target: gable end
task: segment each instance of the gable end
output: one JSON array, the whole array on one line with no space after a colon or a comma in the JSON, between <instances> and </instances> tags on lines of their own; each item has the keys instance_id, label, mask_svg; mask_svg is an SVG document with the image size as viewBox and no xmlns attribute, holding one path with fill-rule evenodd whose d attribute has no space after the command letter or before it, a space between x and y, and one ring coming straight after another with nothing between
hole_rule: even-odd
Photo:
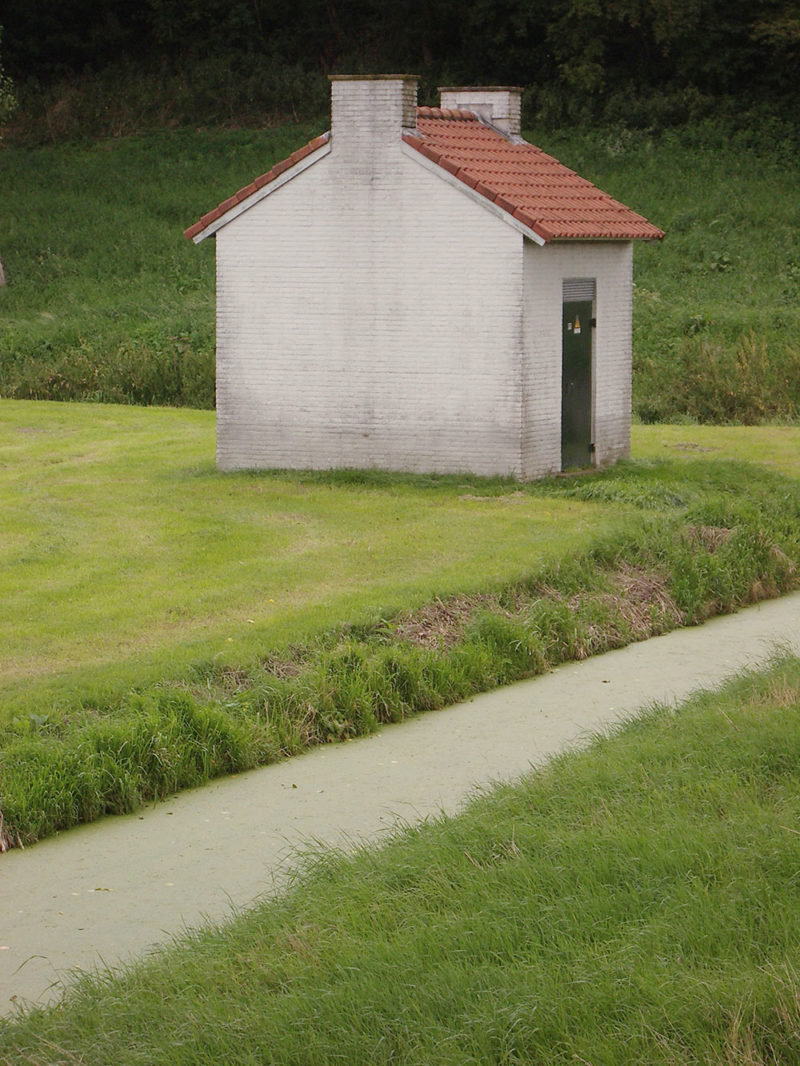
<instances>
[{"instance_id":1,"label":"gable end","mask_svg":"<svg viewBox=\"0 0 800 1066\"><path fill-rule=\"evenodd\" d=\"M217 206L184 232L184 236L197 244L213 234L328 154L331 150L331 132L326 132L299 149L286 159L274 165L266 174L262 175Z\"/></svg>"}]
</instances>

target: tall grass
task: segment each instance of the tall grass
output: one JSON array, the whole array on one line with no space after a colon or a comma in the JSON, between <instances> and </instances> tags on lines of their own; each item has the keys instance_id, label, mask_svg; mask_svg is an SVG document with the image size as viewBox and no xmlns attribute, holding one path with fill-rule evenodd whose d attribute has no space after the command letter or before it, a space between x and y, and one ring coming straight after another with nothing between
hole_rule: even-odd
<instances>
[{"instance_id":1,"label":"tall grass","mask_svg":"<svg viewBox=\"0 0 800 1066\"><path fill-rule=\"evenodd\" d=\"M800 179L797 131L764 120L747 129L710 121L659 134L622 127L578 134L542 132L541 145L610 193L657 223L667 233L663 242L635 247L633 411L645 422L683 420L716 423L749 423L779 420L796 421L800 412L800 341L800 263L795 236L798 221L795 191Z\"/></svg>"},{"instance_id":2,"label":"tall grass","mask_svg":"<svg viewBox=\"0 0 800 1066\"><path fill-rule=\"evenodd\" d=\"M637 372L637 387L640 391L637 412L644 422L662 422L680 416L702 423L721 424L739 423L753 425L772 421L789 422L796 421L800 407L800 345L791 341L788 329L785 341L770 328L771 340L753 331L739 335L727 343L706 327L698 327L698 333L675 347L673 360L667 361L654 356L641 358Z\"/></svg>"},{"instance_id":3,"label":"tall grass","mask_svg":"<svg viewBox=\"0 0 800 1066\"><path fill-rule=\"evenodd\" d=\"M656 708L582 752L561 756L544 770L475 800L462 814L400 831L385 847L309 854L288 891L219 928L201 931L121 975L83 982L57 1007L0 1024L0 1062L144 1065L279 1063L602 1063L769 1066L797 1061L800 1053L800 913L795 902L800 847L800 661L789 659L673 710Z\"/></svg>"},{"instance_id":4,"label":"tall grass","mask_svg":"<svg viewBox=\"0 0 800 1066\"><path fill-rule=\"evenodd\" d=\"M8 285L0 290L0 395L27 398L206 407L214 407L214 244L197 248L182 237L185 227L247 178L261 173L312 135L312 127L293 126L283 129L214 134L187 131L36 149L3 147L0 152L2 254Z\"/></svg>"},{"instance_id":5,"label":"tall grass","mask_svg":"<svg viewBox=\"0 0 800 1066\"><path fill-rule=\"evenodd\" d=\"M23 79L18 86L19 107L5 134L12 143L33 145L77 140L127 136L167 129L229 126L234 128L274 126L287 122L323 120L328 108L329 85L326 76L318 69L306 70L301 65L278 62L263 54L231 55L216 53L176 65L163 60L143 64L123 57L112 66L44 84Z\"/></svg>"},{"instance_id":6,"label":"tall grass","mask_svg":"<svg viewBox=\"0 0 800 1066\"><path fill-rule=\"evenodd\" d=\"M2 257L10 284L0 291L0 395L44 399L82 399L213 407L214 336L213 241L195 248L181 236L186 225L327 126L324 116L313 122L258 129L201 131L192 128L43 147L4 146L0 151ZM599 131L532 129L529 138L667 230L665 242L636 248L634 326L634 412L644 421L757 422L798 419L800 262L796 248L798 165L796 138L783 126L764 124L760 131L734 130L720 121L657 134L620 127Z\"/></svg>"}]
</instances>

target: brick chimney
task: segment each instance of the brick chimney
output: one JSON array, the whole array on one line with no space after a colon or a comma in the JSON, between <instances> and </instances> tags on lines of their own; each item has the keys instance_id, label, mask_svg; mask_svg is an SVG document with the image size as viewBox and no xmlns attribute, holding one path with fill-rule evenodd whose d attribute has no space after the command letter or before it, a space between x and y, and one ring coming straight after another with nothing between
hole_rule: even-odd
<instances>
[{"instance_id":1,"label":"brick chimney","mask_svg":"<svg viewBox=\"0 0 800 1066\"><path fill-rule=\"evenodd\" d=\"M416 112L418 76L400 74L396 75L331 75L331 122L333 153L340 156L344 153L353 158L363 157L378 153L390 146L398 146L404 129L416 129Z\"/></svg>"},{"instance_id":2,"label":"brick chimney","mask_svg":"<svg viewBox=\"0 0 800 1066\"><path fill-rule=\"evenodd\" d=\"M519 136L521 132L521 88L506 86L490 86L486 87L439 87L441 107L448 109L461 109L475 112L502 131L513 136Z\"/></svg>"}]
</instances>

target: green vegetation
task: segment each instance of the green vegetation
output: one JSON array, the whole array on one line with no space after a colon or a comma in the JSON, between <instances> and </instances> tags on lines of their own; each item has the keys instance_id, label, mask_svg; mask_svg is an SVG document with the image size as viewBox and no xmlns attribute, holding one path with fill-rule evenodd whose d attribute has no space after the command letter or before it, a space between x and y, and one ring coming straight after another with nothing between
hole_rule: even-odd
<instances>
[{"instance_id":1,"label":"green vegetation","mask_svg":"<svg viewBox=\"0 0 800 1066\"><path fill-rule=\"evenodd\" d=\"M6 1064L134 1064L365 1063L621 1063L672 1066L791 1063L800 1059L800 915L796 902L800 836L800 661L791 658L672 710L656 708L582 752L562 756L542 771L481 797L458 816L399 831L386 847L308 856L290 890L219 928L200 932L119 976L83 981L62 1006L0 1024L0 1061Z\"/></svg>"},{"instance_id":2,"label":"green vegetation","mask_svg":"<svg viewBox=\"0 0 800 1066\"><path fill-rule=\"evenodd\" d=\"M220 197L292 150L312 134L311 128L294 127L281 131L210 136L186 133L35 150L5 148L0 154L0 176L5 192L1 208L7 288L0 291L3 322L0 332L0 393L16 397L214 407L213 246L197 248L183 238L183 229Z\"/></svg>"},{"instance_id":3,"label":"green vegetation","mask_svg":"<svg viewBox=\"0 0 800 1066\"><path fill-rule=\"evenodd\" d=\"M16 94L13 82L7 75L4 70L0 55L0 128L2 128L15 112L17 108L17 101ZM0 28L0 44L2 44L2 31Z\"/></svg>"},{"instance_id":4,"label":"green vegetation","mask_svg":"<svg viewBox=\"0 0 800 1066\"><path fill-rule=\"evenodd\" d=\"M214 242L195 246L183 239L182 230L205 211L325 127L321 122L256 131L178 132L30 149L7 146L0 151L2 257L9 284L0 290L0 396L209 407L214 406ZM735 135L721 123L659 135L619 128L601 133L529 131L530 138L668 231L666 241L636 250L634 410L643 421L760 422L797 419L800 408L800 264L796 250L798 157L780 125Z\"/></svg>"},{"instance_id":5,"label":"green vegetation","mask_svg":"<svg viewBox=\"0 0 800 1066\"><path fill-rule=\"evenodd\" d=\"M118 675L121 663L131 662L127 683L177 674L199 660L244 664L262 651L309 639L345 620L356 622L458 593L523 578L531 566L579 552L592 534L612 535L621 524L615 506L513 495L517 484L507 480L323 473L219 473L214 466L214 418L212 412L3 401L0 428L0 508L3 514L3 609L0 613L0 675L6 715L31 699L33 680L64 679L64 688L48 689L56 701L87 684L87 667L97 679Z\"/></svg>"},{"instance_id":6,"label":"green vegetation","mask_svg":"<svg viewBox=\"0 0 800 1066\"><path fill-rule=\"evenodd\" d=\"M640 460L719 458L757 464L800 480L800 449L798 445L798 428L778 425L745 427L737 426L713 427L693 425L660 425L656 427L633 426L632 435L633 456Z\"/></svg>"},{"instance_id":7,"label":"green vegetation","mask_svg":"<svg viewBox=\"0 0 800 1066\"><path fill-rule=\"evenodd\" d=\"M768 450L772 470L725 456L743 448L730 430L637 430L653 458L582 478L555 479L522 486L504 479L391 475L365 472L218 474L213 465L213 416L208 412L4 401L0 495L6 531L0 637L0 758L2 845L31 841L60 828L123 810L218 775L274 760L313 744L347 737L546 669L554 663L603 651L797 586L800 555L799 430L751 429L746 443L756 457Z\"/></svg>"},{"instance_id":8,"label":"green vegetation","mask_svg":"<svg viewBox=\"0 0 800 1066\"><path fill-rule=\"evenodd\" d=\"M644 421L696 420L705 423L759 423L773 420L796 421L800 413L800 262L795 236L799 220L795 191L800 181L800 158L792 142L784 140L777 127L764 126L755 133L732 135L722 125L709 123L657 136L622 128L580 137L553 134L544 147L611 194L656 222L668 234L661 243L637 247L635 255L634 339L634 412Z\"/></svg>"},{"instance_id":9,"label":"green vegetation","mask_svg":"<svg viewBox=\"0 0 800 1066\"><path fill-rule=\"evenodd\" d=\"M408 71L421 75L426 92L441 84L510 84L526 86L526 103L532 116L563 125L623 120L637 126L663 126L704 115L733 114L746 126L758 123L753 107L794 116L796 70L800 32L794 0L761 0L724 5L708 0L666 6L658 0L618 0L613 4L587 4L582 0L505 0L502 8L490 3L463 5L454 0L387 5L379 0L340 0L335 4L298 0L287 6L263 0L72 0L68 6L30 0L4 12L9 73L22 84L22 116L16 129L46 137L106 134L168 123L273 122L289 116L315 117L314 105L324 98L326 73Z\"/></svg>"}]
</instances>

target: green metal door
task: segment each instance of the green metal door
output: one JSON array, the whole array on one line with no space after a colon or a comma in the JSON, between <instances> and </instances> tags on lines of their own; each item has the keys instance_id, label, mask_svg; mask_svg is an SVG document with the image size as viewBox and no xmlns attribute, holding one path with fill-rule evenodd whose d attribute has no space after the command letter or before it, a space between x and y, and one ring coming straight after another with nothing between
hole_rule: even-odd
<instances>
[{"instance_id":1,"label":"green metal door","mask_svg":"<svg viewBox=\"0 0 800 1066\"><path fill-rule=\"evenodd\" d=\"M562 405L561 428L561 459L562 469L587 466L592 462L592 315L593 305L591 301L564 301L562 327Z\"/></svg>"}]
</instances>

